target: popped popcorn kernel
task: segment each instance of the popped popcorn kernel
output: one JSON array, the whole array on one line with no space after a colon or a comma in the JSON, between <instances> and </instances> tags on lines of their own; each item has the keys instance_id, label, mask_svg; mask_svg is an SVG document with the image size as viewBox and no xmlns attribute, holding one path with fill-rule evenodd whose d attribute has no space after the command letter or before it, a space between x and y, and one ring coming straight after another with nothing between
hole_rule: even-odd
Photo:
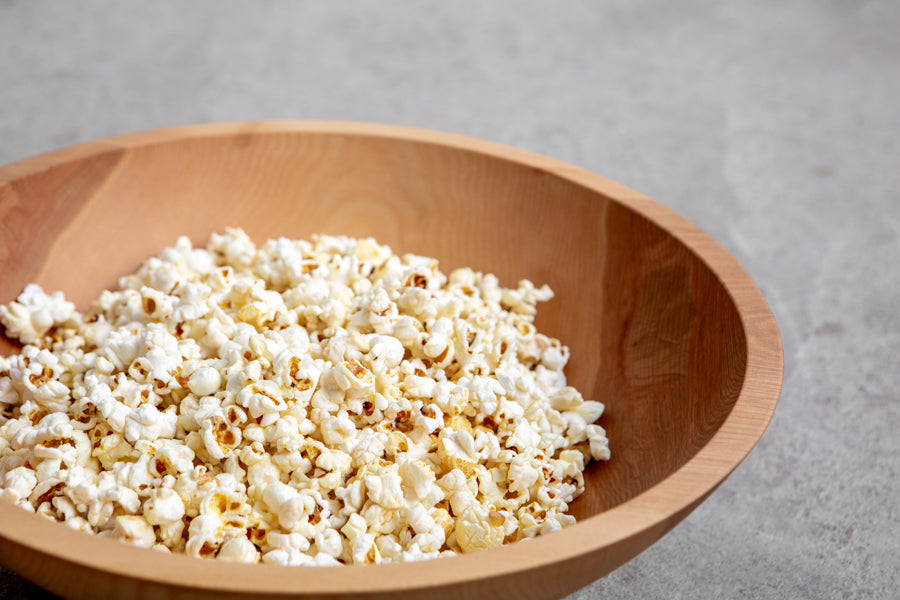
<instances>
[{"instance_id":1,"label":"popped popcorn kernel","mask_svg":"<svg viewBox=\"0 0 900 600\"><path fill-rule=\"evenodd\" d=\"M314 566L412 561L481 550L555 531L574 523L567 506L585 489L583 472L588 461L610 459L606 430L597 422L605 407L568 386L563 371L570 353L563 344L538 332L533 323L538 303L552 299L552 290L525 280L506 290L493 275L462 268L443 275L435 258L396 254L374 240L322 235L307 241L278 238L257 246L242 229L228 229L197 249L185 236L120 281L120 290L103 292L83 316L61 294L30 285L0 312L7 335L25 344L19 354L0 358L0 498L80 531L112 537L137 546L222 561Z\"/></svg>"}]
</instances>

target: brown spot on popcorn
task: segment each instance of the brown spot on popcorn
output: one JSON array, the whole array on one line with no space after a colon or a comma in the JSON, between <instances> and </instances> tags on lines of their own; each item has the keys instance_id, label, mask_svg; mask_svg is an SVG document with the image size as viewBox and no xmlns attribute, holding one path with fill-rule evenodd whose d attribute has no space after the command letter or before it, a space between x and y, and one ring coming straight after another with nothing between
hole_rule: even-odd
<instances>
[{"instance_id":1,"label":"brown spot on popcorn","mask_svg":"<svg viewBox=\"0 0 900 600\"><path fill-rule=\"evenodd\" d=\"M214 494L210 501L211 506L217 514L223 514L226 512L228 505L228 498L223 494Z\"/></svg>"},{"instance_id":2,"label":"brown spot on popcorn","mask_svg":"<svg viewBox=\"0 0 900 600\"><path fill-rule=\"evenodd\" d=\"M259 525L255 527L248 528L248 536L251 542L258 546L262 546L265 542L266 538L268 534L268 530L262 525Z\"/></svg>"},{"instance_id":3,"label":"brown spot on popcorn","mask_svg":"<svg viewBox=\"0 0 900 600\"><path fill-rule=\"evenodd\" d=\"M348 369L355 377L360 378L368 372L357 360L353 360L345 363L345 365Z\"/></svg>"},{"instance_id":4,"label":"brown spot on popcorn","mask_svg":"<svg viewBox=\"0 0 900 600\"><path fill-rule=\"evenodd\" d=\"M32 424L36 424L40 422L43 418L49 414L49 412L43 409L39 409L31 414L29 418Z\"/></svg>"},{"instance_id":5,"label":"brown spot on popcorn","mask_svg":"<svg viewBox=\"0 0 900 600\"><path fill-rule=\"evenodd\" d=\"M144 368L138 359L135 359L129 367L128 371L133 371L139 374L142 378L146 376L148 372Z\"/></svg>"},{"instance_id":6,"label":"brown spot on popcorn","mask_svg":"<svg viewBox=\"0 0 900 600\"><path fill-rule=\"evenodd\" d=\"M43 385L52 378L52 372L45 366L40 374L32 374L28 376L29 381L33 386L38 387Z\"/></svg>"},{"instance_id":7,"label":"brown spot on popcorn","mask_svg":"<svg viewBox=\"0 0 900 600\"><path fill-rule=\"evenodd\" d=\"M39 506L45 502L50 502L55 496L59 495L65 486L65 482L58 482L52 486L38 497L34 503L35 505Z\"/></svg>"},{"instance_id":8,"label":"brown spot on popcorn","mask_svg":"<svg viewBox=\"0 0 900 600\"><path fill-rule=\"evenodd\" d=\"M405 284L406 287L411 287L426 288L427 284L427 279L423 275L416 273L408 278Z\"/></svg>"},{"instance_id":9,"label":"brown spot on popcorn","mask_svg":"<svg viewBox=\"0 0 900 600\"><path fill-rule=\"evenodd\" d=\"M206 540L201 547L198 552L199 556L204 557L208 557L213 555L217 552L218 546Z\"/></svg>"},{"instance_id":10,"label":"brown spot on popcorn","mask_svg":"<svg viewBox=\"0 0 900 600\"><path fill-rule=\"evenodd\" d=\"M217 439L223 446L231 447L235 445L237 441L236 437L232 429L227 429L220 434L215 435Z\"/></svg>"},{"instance_id":11,"label":"brown spot on popcorn","mask_svg":"<svg viewBox=\"0 0 900 600\"><path fill-rule=\"evenodd\" d=\"M448 346L444 348L444 349L441 353L440 352L436 358L435 356L435 360L438 364L439 363L443 362L446 358L448 354L449 350L449 346Z\"/></svg>"},{"instance_id":12,"label":"brown spot on popcorn","mask_svg":"<svg viewBox=\"0 0 900 600\"><path fill-rule=\"evenodd\" d=\"M394 423L394 429L403 433L407 433L411 432L414 428L413 424L407 421L399 421Z\"/></svg>"}]
</instances>

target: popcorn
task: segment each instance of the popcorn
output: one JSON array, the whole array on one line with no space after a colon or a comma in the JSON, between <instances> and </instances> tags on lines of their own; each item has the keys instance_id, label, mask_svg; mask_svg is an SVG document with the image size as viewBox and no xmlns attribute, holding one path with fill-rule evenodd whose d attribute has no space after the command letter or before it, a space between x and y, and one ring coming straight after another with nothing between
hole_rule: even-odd
<instances>
[{"instance_id":1,"label":"popcorn","mask_svg":"<svg viewBox=\"0 0 900 600\"><path fill-rule=\"evenodd\" d=\"M356 432L356 427L353 421L345 414L334 417L328 418L322 422L320 426L322 438L325 443L331 446L339 446L354 435Z\"/></svg>"},{"instance_id":2,"label":"popcorn","mask_svg":"<svg viewBox=\"0 0 900 600\"><path fill-rule=\"evenodd\" d=\"M477 460L475 453L475 442L470 432L465 429L443 429L438 437L437 448L437 453L444 467L449 471L458 469L469 475L473 474Z\"/></svg>"},{"instance_id":3,"label":"popcorn","mask_svg":"<svg viewBox=\"0 0 900 600\"><path fill-rule=\"evenodd\" d=\"M55 292L49 295L45 293L41 287L35 284L28 284L16 301L4 306L0 306L0 321L5 327L9 335L18 339L25 344L29 344L37 342L55 326L64 324L75 317L75 307L72 303L65 301L61 292Z\"/></svg>"},{"instance_id":4,"label":"popcorn","mask_svg":"<svg viewBox=\"0 0 900 600\"><path fill-rule=\"evenodd\" d=\"M143 518L139 516L126 516L115 517L115 533L116 537L128 543L141 547L149 548L155 543L156 537L152 526Z\"/></svg>"},{"instance_id":5,"label":"popcorn","mask_svg":"<svg viewBox=\"0 0 900 600\"><path fill-rule=\"evenodd\" d=\"M278 421L279 413L287 409L285 401L277 383L267 380L261 380L244 387L238 394L235 400L237 404L247 409L251 418L260 419L259 423L263 428Z\"/></svg>"},{"instance_id":6,"label":"popcorn","mask_svg":"<svg viewBox=\"0 0 900 600\"><path fill-rule=\"evenodd\" d=\"M609 443L604 429L598 425L591 424L586 427L587 439L588 437L591 456L596 460L609 460L610 456Z\"/></svg>"},{"instance_id":7,"label":"popcorn","mask_svg":"<svg viewBox=\"0 0 900 600\"><path fill-rule=\"evenodd\" d=\"M138 546L233 562L312 566L409 561L482 550L557 530L575 521L564 511L583 489L586 461L610 459L607 433L597 422L605 407L567 386L563 369L569 358L568 348L534 329L535 304L551 299L552 291L525 281L505 290L494 276L464 268L442 275L436 260L412 255L396 256L373 240L320 236L304 242L279 238L257 247L241 229L212 235L206 248L194 248L186 237L121 280L119 291L104 291L84 315L62 297L29 284L16 301L0 308L0 323L25 345L19 354L0 358L0 497L81 531L113 537Z\"/></svg>"},{"instance_id":8,"label":"popcorn","mask_svg":"<svg viewBox=\"0 0 900 600\"><path fill-rule=\"evenodd\" d=\"M155 491L143 504L143 515L146 521L152 525L170 525L174 523L180 522L185 512L184 504L177 492L171 489L166 488L162 488Z\"/></svg>"},{"instance_id":9,"label":"popcorn","mask_svg":"<svg viewBox=\"0 0 900 600\"><path fill-rule=\"evenodd\" d=\"M366 475L363 481L366 487L368 498L373 502L387 509L397 509L403 507L404 503L404 495L401 485L401 479L398 470L398 466L395 464L387 467L381 468L370 475Z\"/></svg>"},{"instance_id":10,"label":"popcorn","mask_svg":"<svg viewBox=\"0 0 900 600\"><path fill-rule=\"evenodd\" d=\"M23 499L27 499L32 493L37 483L37 478L35 472L29 468L22 466L9 470L3 478L2 492L0 492L5 498L15 503Z\"/></svg>"},{"instance_id":11,"label":"popcorn","mask_svg":"<svg viewBox=\"0 0 900 600\"><path fill-rule=\"evenodd\" d=\"M216 559L234 562L255 563L260 561L260 554L257 548L250 540L245 537L235 537L227 540L220 548L216 556Z\"/></svg>"},{"instance_id":12,"label":"popcorn","mask_svg":"<svg viewBox=\"0 0 900 600\"><path fill-rule=\"evenodd\" d=\"M124 434L127 441L133 443L138 440L153 441L161 437L170 438L175 434L177 416L173 410L160 411L150 404L143 404L129 413L125 420Z\"/></svg>"},{"instance_id":13,"label":"popcorn","mask_svg":"<svg viewBox=\"0 0 900 600\"><path fill-rule=\"evenodd\" d=\"M221 377L219 371L212 367L201 367L192 373L188 382L188 386L191 392L197 396L205 396L210 395L217 391L221 384Z\"/></svg>"}]
</instances>

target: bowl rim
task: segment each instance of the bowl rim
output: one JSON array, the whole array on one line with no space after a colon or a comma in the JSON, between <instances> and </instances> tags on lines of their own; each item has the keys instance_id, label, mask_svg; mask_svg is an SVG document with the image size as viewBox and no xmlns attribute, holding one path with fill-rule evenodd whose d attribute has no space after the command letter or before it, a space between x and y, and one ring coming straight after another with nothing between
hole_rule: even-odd
<instances>
[{"instance_id":1,"label":"bowl rim","mask_svg":"<svg viewBox=\"0 0 900 600\"><path fill-rule=\"evenodd\" d=\"M532 167L599 193L660 226L690 250L711 270L733 301L745 334L747 365L740 393L727 417L705 445L668 477L623 503L552 534L489 550L491 561L482 552L410 563L342 566L339 579L328 568L237 564L145 550L75 531L0 501L0 539L62 561L129 579L198 590L265 595L350 593L371 594L427 589L501 577L567 561L618 544L625 544L655 530L664 534L694 508L736 468L761 437L773 415L781 389L783 374L783 351L776 321L760 290L739 263L724 248L684 217L626 186L567 163L518 148L462 135L404 126L344 121L265 120L259 121L212 123L164 128L99 139L34 156L0 168L0 189L13 181L72 160L186 139L268 134L333 134L372 137L435 145L483 155Z\"/></svg>"}]
</instances>

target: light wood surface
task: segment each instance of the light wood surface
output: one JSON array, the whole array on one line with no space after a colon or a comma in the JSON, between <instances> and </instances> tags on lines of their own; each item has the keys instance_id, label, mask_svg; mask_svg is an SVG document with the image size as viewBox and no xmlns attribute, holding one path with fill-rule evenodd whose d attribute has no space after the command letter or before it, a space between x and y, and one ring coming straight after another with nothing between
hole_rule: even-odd
<instances>
[{"instance_id":1,"label":"light wood surface","mask_svg":"<svg viewBox=\"0 0 900 600\"><path fill-rule=\"evenodd\" d=\"M735 260L708 236L670 210L617 183L555 160L495 144L448 134L390 126L323 122L259 122L192 126L112 138L39 156L0 169L0 303L10 302L29 281L63 292L82 309L102 290L183 234L204 245L209 233L240 225L258 242L280 234L301 239L317 232L373 237L399 251L438 257L444 270L463 265L495 273L506 286L524 278L553 287L557 297L539 308L538 326L571 347L570 380L587 397L604 401L608 410L601 420L611 439L612 460L589 468L586 493L572 505L580 523L564 531L481 553L414 564L315 568L238 565L164 554L78 533L0 501L0 563L64 597L230 598L275 597L338 598L555 598L570 593L618 567L660 538L703 501L749 452L770 422L782 382L782 351L776 323L759 290ZM0 339L0 353L15 352L16 344Z\"/></svg>"}]
</instances>

